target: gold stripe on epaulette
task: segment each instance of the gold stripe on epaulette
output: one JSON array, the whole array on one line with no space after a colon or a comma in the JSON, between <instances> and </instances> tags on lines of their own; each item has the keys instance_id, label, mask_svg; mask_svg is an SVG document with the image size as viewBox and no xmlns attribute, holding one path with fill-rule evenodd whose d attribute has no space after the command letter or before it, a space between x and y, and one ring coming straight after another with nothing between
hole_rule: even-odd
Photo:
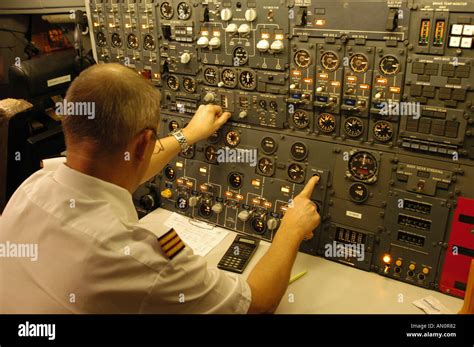
<instances>
[{"instance_id":1,"label":"gold stripe on epaulette","mask_svg":"<svg viewBox=\"0 0 474 347\"><path fill-rule=\"evenodd\" d=\"M158 237L158 242L163 251L167 258L171 260L174 257L184 249L185 245L175 230L172 228L165 234L159 238Z\"/></svg>"}]
</instances>

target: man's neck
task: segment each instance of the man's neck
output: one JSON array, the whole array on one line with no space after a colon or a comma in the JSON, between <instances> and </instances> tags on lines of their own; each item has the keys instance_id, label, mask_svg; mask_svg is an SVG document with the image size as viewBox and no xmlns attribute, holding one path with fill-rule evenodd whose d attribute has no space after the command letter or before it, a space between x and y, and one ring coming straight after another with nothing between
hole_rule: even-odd
<instances>
[{"instance_id":1,"label":"man's neck","mask_svg":"<svg viewBox=\"0 0 474 347\"><path fill-rule=\"evenodd\" d=\"M119 186L127 190L132 194L135 189L135 183L131 180L134 176L128 169L129 165L122 165L118 170L116 164L119 160L123 160L123 158L105 158L98 155L93 155L76 152L68 152L67 157L66 165L71 168L85 174Z\"/></svg>"}]
</instances>

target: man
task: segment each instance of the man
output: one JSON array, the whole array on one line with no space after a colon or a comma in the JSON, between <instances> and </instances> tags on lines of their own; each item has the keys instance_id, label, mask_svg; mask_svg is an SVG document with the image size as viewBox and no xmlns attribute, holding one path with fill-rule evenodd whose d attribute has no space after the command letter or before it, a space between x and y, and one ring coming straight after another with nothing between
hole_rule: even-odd
<instances>
[{"instance_id":1,"label":"man","mask_svg":"<svg viewBox=\"0 0 474 347\"><path fill-rule=\"evenodd\" d=\"M38 245L37 258L0 257L0 313L250 313L273 312L286 290L292 266L301 241L311 236L320 219L315 205L309 199L318 178L312 178L287 211L270 249L254 268L246 281L240 277L207 266L204 258L194 255L189 247L177 247L173 255L154 234L139 225L131 194L143 182L157 174L180 151L183 144L193 144L210 136L229 119L230 115L217 106L201 106L182 132L158 141L156 137L160 114L160 92L130 69L117 64L95 65L84 71L71 85L66 96L67 103L94 103L95 116L64 115L63 125L67 148L67 162L54 171L40 170L25 181L12 196L0 220L0 244L19 245ZM180 243L179 237L165 234Z\"/></svg>"}]
</instances>

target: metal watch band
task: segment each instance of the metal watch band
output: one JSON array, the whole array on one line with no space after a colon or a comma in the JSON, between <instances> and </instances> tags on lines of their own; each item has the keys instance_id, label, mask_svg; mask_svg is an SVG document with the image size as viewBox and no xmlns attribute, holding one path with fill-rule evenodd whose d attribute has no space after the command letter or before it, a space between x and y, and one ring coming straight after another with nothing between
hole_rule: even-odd
<instances>
[{"instance_id":1,"label":"metal watch band","mask_svg":"<svg viewBox=\"0 0 474 347\"><path fill-rule=\"evenodd\" d=\"M190 147L181 129L178 129L171 132L171 134L178 142L180 146L182 151L186 151Z\"/></svg>"}]
</instances>

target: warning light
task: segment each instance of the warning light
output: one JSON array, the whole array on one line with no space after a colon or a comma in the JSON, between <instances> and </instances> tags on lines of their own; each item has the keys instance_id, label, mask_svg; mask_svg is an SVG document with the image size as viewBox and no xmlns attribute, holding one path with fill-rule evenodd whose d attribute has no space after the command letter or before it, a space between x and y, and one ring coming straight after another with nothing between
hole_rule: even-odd
<instances>
[{"instance_id":1,"label":"warning light","mask_svg":"<svg viewBox=\"0 0 474 347\"><path fill-rule=\"evenodd\" d=\"M328 79L328 74L326 73L319 73L318 76L319 79Z\"/></svg>"},{"instance_id":2,"label":"warning light","mask_svg":"<svg viewBox=\"0 0 474 347\"><path fill-rule=\"evenodd\" d=\"M270 38L270 34L268 33L262 33L261 36L262 39L269 39Z\"/></svg>"},{"instance_id":3,"label":"warning light","mask_svg":"<svg viewBox=\"0 0 474 347\"><path fill-rule=\"evenodd\" d=\"M251 182L252 186L256 187L260 187L261 183L260 180L256 179L253 179Z\"/></svg>"},{"instance_id":4,"label":"warning light","mask_svg":"<svg viewBox=\"0 0 474 347\"><path fill-rule=\"evenodd\" d=\"M176 167L181 168L183 168L184 164L183 166L183 162L176 162Z\"/></svg>"},{"instance_id":5,"label":"warning light","mask_svg":"<svg viewBox=\"0 0 474 347\"><path fill-rule=\"evenodd\" d=\"M275 37L276 40L283 40L284 39L284 35L282 34L276 34Z\"/></svg>"},{"instance_id":6,"label":"warning light","mask_svg":"<svg viewBox=\"0 0 474 347\"><path fill-rule=\"evenodd\" d=\"M227 198L232 198L233 194L232 192L228 191L227 192L226 190L225 195Z\"/></svg>"},{"instance_id":7,"label":"warning light","mask_svg":"<svg viewBox=\"0 0 474 347\"><path fill-rule=\"evenodd\" d=\"M253 198L252 201L252 203L256 205L260 205L260 199L258 198Z\"/></svg>"},{"instance_id":8,"label":"warning light","mask_svg":"<svg viewBox=\"0 0 474 347\"><path fill-rule=\"evenodd\" d=\"M191 181L187 181L186 184L187 187L192 188L193 186L193 182Z\"/></svg>"},{"instance_id":9,"label":"warning light","mask_svg":"<svg viewBox=\"0 0 474 347\"><path fill-rule=\"evenodd\" d=\"M389 254L385 254L383 257L383 259L384 263L389 264L391 263L391 259L392 260L390 255Z\"/></svg>"},{"instance_id":10,"label":"warning light","mask_svg":"<svg viewBox=\"0 0 474 347\"><path fill-rule=\"evenodd\" d=\"M235 197L236 200L240 200L239 201L244 199L243 195L239 194L236 194Z\"/></svg>"},{"instance_id":11,"label":"warning light","mask_svg":"<svg viewBox=\"0 0 474 347\"><path fill-rule=\"evenodd\" d=\"M315 21L315 25L318 26L324 26L326 21L323 19L316 19Z\"/></svg>"}]
</instances>

